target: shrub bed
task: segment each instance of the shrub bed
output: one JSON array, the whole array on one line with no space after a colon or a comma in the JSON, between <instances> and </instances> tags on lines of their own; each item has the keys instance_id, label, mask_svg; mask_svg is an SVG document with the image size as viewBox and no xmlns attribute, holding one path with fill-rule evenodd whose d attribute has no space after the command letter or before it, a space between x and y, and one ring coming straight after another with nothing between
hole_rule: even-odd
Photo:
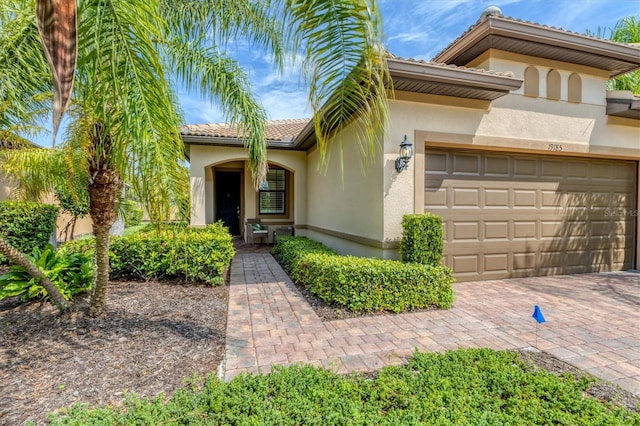
<instances>
[{"instance_id":1,"label":"shrub bed","mask_svg":"<svg viewBox=\"0 0 640 426\"><path fill-rule=\"evenodd\" d=\"M0 232L9 243L18 250L23 253L31 253L34 248L44 249L49 242L52 234L55 228L58 212L58 207L47 204L28 202L1 201L0 204ZM4 255L0 254L0 263L7 263L8 259Z\"/></svg>"},{"instance_id":2,"label":"shrub bed","mask_svg":"<svg viewBox=\"0 0 640 426\"><path fill-rule=\"evenodd\" d=\"M341 256L319 243L304 237L283 237L278 240L273 252L293 279L326 302L342 305L354 311L368 312L373 311L384 311L399 312L430 307L449 308L453 302L453 292L451 285L454 280L450 269L440 265L435 266L378 259Z\"/></svg>"},{"instance_id":3,"label":"shrub bed","mask_svg":"<svg viewBox=\"0 0 640 426\"><path fill-rule=\"evenodd\" d=\"M154 400L142 399L130 394L123 406L96 408L78 405L51 416L51 425L84 425L89 424L120 425L143 424L200 425L303 425L541 425L639 425L640 419L638 413L588 397L585 392L596 380L587 377L577 378L570 375L556 376L545 371L535 372L512 352L498 352L488 349L465 349L445 353L416 353L405 366L386 367L372 380L360 375L342 376L313 366L274 367L273 372L266 375L242 375L225 384L212 374L202 386L192 382L192 386L179 390L168 400L163 394Z\"/></svg>"},{"instance_id":4,"label":"shrub bed","mask_svg":"<svg viewBox=\"0 0 640 426\"><path fill-rule=\"evenodd\" d=\"M112 237L110 244L110 278L115 280L134 279L150 280L180 278L190 282L200 281L215 285L224 282L224 273L228 268L234 253L232 238L227 229L222 224L218 223L202 228L188 228L177 226L166 226L157 231L149 226L138 232L121 237ZM94 252L94 238L88 238L70 242L61 247L62 252Z\"/></svg>"}]
</instances>

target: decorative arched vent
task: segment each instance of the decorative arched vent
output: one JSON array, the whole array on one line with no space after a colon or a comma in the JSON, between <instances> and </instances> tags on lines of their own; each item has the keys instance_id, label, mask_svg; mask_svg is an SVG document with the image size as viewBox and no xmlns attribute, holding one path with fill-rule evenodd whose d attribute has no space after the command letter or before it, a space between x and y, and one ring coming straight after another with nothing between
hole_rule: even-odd
<instances>
[{"instance_id":1,"label":"decorative arched vent","mask_svg":"<svg viewBox=\"0 0 640 426\"><path fill-rule=\"evenodd\" d=\"M561 78L560 73L556 70L553 69L548 72L547 77L547 98L553 100L560 100L561 90Z\"/></svg>"},{"instance_id":2,"label":"decorative arched vent","mask_svg":"<svg viewBox=\"0 0 640 426\"><path fill-rule=\"evenodd\" d=\"M524 96L539 97L539 73L536 67L532 66L528 66L525 70L524 77Z\"/></svg>"},{"instance_id":3,"label":"decorative arched vent","mask_svg":"<svg viewBox=\"0 0 640 426\"><path fill-rule=\"evenodd\" d=\"M568 101L570 102L581 103L582 99L582 87L581 78L578 73L573 73L569 76L568 83Z\"/></svg>"}]
</instances>

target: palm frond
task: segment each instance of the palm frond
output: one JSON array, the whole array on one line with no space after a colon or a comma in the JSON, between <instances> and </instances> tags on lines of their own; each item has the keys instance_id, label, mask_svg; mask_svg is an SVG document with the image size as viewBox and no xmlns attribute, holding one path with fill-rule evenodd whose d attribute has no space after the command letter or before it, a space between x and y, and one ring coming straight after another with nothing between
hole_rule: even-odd
<instances>
[{"instance_id":1,"label":"palm frond","mask_svg":"<svg viewBox=\"0 0 640 426\"><path fill-rule=\"evenodd\" d=\"M70 99L74 80L77 55L77 9L75 0L36 0L36 18L41 41L44 48L45 54L53 75L54 89L53 118L53 135L54 141L61 121Z\"/></svg>"},{"instance_id":2,"label":"palm frond","mask_svg":"<svg viewBox=\"0 0 640 426\"><path fill-rule=\"evenodd\" d=\"M43 201L47 195L53 191L55 185L65 181L66 177L63 167L63 153L59 148L47 149L30 147L20 149L4 150L0 151L0 173L17 185L15 191L11 195L18 199L28 201Z\"/></svg>"},{"instance_id":3,"label":"palm frond","mask_svg":"<svg viewBox=\"0 0 640 426\"><path fill-rule=\"evenodd\" d=\"M45 115L49 113L51 106L51 95L52 85L50 72L43 53L34 18L33 2L19 1L14 3L8 2L0 3L0 60L0 127L6 131L19 132L29 134L35 133Z\"/></svg>"},{"instance_id":4,"label":"palm frond","mask_svg":"<svg viewBox=\"0 0 640 426\"><path fill-rule=\"evenodd\" d=\"M281 21L278 16L273 14L267 2L247 0L209 0L197 1L163 0L163 7L172 35L181 38L189 39L191 43L212 47L221 52L225 50L226 45L237 40L247 40L254 49L262 49L272 54L276 66L281 67L285 51L281 28Z\"/></svg>"},{"instance_id":5,"label":"palm frond","mask_svg":"<svg viewBox=\"0 0 640 426\"><path fill-rule=\"evenodd\" d=\"M302 46L305 54L304 73L309 84L311 105L314 111L314 123L319 151L325 164L329 145L338 131L348 125L355 125L357 143L364 154L364 161L375 154L388 116L387 90L384 83L390 83L382 40L383 34L376 0L330 0L308 1L284 0L275 2L283 11L290 38L294 46Z\"/></svg>"},{"instance_id":6,"label":"palm frond","mask_svg":"<svg viewBox=\"0 0 640 426\"><path fill-rule=\"evenodd\" d=\"M176 76L187 90L195 91L214 102L218 100L226 114L226 122L239 125L240 133L245 135L244 143L248 151L248 159L253 178L255 188L258 189L260 184L264 181L267 169L267 148L265 124L267 116L263 107L257 102L252 93L249 80L243 70L237 62L212 48L194 46L183 40L175 40L166 46L168 55L171 59Z\"/></svg>"}]
</instances>

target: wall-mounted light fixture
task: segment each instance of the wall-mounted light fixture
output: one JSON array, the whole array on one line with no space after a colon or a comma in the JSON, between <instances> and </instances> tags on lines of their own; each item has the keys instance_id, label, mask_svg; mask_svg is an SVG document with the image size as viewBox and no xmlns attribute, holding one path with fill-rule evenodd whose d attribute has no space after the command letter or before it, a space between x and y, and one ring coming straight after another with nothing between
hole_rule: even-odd
<instances>
[{"instance_id":1,"label":"wall-mounted light fixture","mask_svg":"<svg viewBox=\"0 0 640 426\"><path fill-rule=\"evenodd\" d=\"M396 159L395 164L396 171L399 173L406 169L407 169L410 160L413 154L413 150L412 143L408 141L406 134L403 140L400 145L399 157Z\"/></svg>"}]
</instances>

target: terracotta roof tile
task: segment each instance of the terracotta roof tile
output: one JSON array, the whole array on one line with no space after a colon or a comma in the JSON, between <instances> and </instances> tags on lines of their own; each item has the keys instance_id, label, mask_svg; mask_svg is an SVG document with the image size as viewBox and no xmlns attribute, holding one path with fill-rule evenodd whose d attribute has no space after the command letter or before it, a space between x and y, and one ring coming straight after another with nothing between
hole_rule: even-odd
<instances>
[{"instance_id":1,"label":"terracotta roof tile","mask_svg":"<svg viewBox=\"0 0 640 426\"><path fill-rule=\"evenodd\" d=\"M205 124L187 125L181 126L180 131L181 135L186 136L196 136L231 139L242 139L243 137L237 126L231 126L227 123L214 123L210 124ZM286 142L291 140L298 136L310 119L285 119L281 120L271 120L266 122L266 139L269 141L281 141Z\"/></svg>"}]
</instances>

